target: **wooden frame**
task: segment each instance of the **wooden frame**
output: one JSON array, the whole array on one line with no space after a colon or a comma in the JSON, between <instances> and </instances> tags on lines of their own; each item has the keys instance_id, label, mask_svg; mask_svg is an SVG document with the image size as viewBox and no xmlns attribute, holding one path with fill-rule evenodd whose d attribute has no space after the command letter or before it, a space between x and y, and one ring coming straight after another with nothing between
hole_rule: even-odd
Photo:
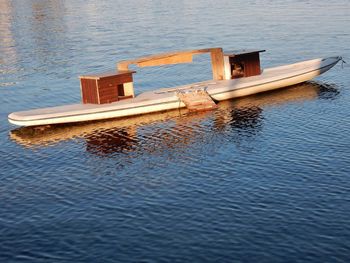
<instances>
[{"instance_id":1,"label":"wooden frame","mask_svg":"<svg viewBox=\"0 0 350 263\"><path fill-rule=\"evenodd\" d=\"M222 80L224 77L224 63L223 52L222 48L207 48L205 49L200 49L185 51L170 52L166 53L148 56L135 59L122 61L117 64L117 70L122 71L129 70L129 65L134 64L139 67L158 66L170 64L188 63L192 62L193 55L196 55L206 53L210 53L211 57L213 78L215 80Z\"/></svg>"}]
</instances>

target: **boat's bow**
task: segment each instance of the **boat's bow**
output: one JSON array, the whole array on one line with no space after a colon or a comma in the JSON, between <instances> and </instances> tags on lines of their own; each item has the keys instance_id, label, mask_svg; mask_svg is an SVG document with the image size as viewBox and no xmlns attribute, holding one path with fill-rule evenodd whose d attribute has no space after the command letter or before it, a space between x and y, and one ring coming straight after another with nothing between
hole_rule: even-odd
<instances>
[{"instance_id":1,"label":"boat's bow","mask_svg":"<svg viewBox=\"0 0 350 263\"><path fill-rule=\"evenodd\" d=\"M318 74L321 74L327 71L337 64L339 61L343 61L343 58L340 56L332 56L334 57L323 58L320 63L320 73Z\"/></svg>"}]
</instances>

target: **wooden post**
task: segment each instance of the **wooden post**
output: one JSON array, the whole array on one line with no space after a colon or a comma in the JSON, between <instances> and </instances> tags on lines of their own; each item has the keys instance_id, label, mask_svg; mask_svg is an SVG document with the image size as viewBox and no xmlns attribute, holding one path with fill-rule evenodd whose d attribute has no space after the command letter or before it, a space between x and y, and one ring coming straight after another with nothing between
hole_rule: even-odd
<instances>
[{"instance_id":1,"label":"wooden post","mask_svg":"<svg viewBox=\"0 0 350 263\"><path fill-rule=\"evenodd\" d=\"M223 52L222 48L212 48L211 51L211 57L212 67L213 79L216 80L223 80L224 76L224 61Z\"/></svg>"},{"instance_id":2,"label":"wooden post","mask_svg":"<svg viewBox=\"0 0 350 263\"><path fill-rule=\"evenodd\" d=\"M128 71L129 69L128 70L129 63L127 62L121 62L117 64L117 71Z\"/></svg>"}]
</instances>

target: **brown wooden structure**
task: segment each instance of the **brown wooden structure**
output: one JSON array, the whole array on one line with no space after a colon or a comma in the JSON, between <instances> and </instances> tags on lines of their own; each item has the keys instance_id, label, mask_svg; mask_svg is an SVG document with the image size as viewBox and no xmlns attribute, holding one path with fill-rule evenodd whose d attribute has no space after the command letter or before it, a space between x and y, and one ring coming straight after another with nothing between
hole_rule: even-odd
<instances>
[{"instance_id":1,"label":"brown wooden structure","mask_svg":"<svg viewBox=\"0 0 350 263\"><path fill-rule=\"evenodd\" d=\"M179 51L171 52L143 57L135 59L122 61L117 64L117 70L129 70L129 65L134 64L138 66L138 67L157 66L170 64L187 63L192 63L193 55L197 55L206 53L210 53L211 57L213 78L215 80L222 80L224 76L224 69L223 52L222 48L207 48L205 49L200 49L184 51Z\"/></svg>"},{"instance_id":2,"label":"brown wooden structure","mask_svg":"<svg viewBox=\"0 0 350 263\"><path fill-rule=\"evenodd\" d=\"M183 63L188 63L193 61L193 56L210 52L212 68L213 80L219 80L253 76L261 74L259 53L266 50L245 50L234 52L229 52L224 54L222 48L207 48L205 49L200 49L184 51L177 51L143 57L135 59L121 61L117 65L117 70L111 73L94 75L80 76L82 97L83 103L101 104L114 102L120 100L134 97L133 82L132 74L136 72L128 69L131 64L140 67L159 66L163 65Z\"/></svg>"},{"instance_id":3,"label":"brown wooden structure","mask_svg":"<svg viewBox=\"0 0 350 263\"><path fill-rule=\"evenodd\" d=\"M87 103L98 104L102 104L109 103L125 99L134 97L133 84L133 80L132 75L135 71L128 71L118 71L109 73L101 74L80 76L81 87L82 101L85 105Z\"/></svg>"},{"instance_id":4,"label":"brown wooden structure","mask_svg":"<svg viewBox=\"0 0 350 263\"><path fill-rule=\"evenodd\" d=\"M122 61L117 64L117 71L112 73L80 76L82 100L83 103L101 104L114 102L120 100L134 97L133 82L132 74L136 72L129 70L129 65L134 64L140 67L157 66L170 64L187 63L192 62L193 55L196 55L206 53L210 53L211 57L213 78L215 80L222 80L224 77L224 61L222 48L208 48L206 49L200 49L185 51L172 52L148 56L136 59Z\"/></svg>"},{"instance_id":5,"label":"brown wooden structure","mask_svg":"<svg viewBox=\"0 0 350 263\"><path fill-rule=\"evenodd\" d=\"M227 77L227 74L225 74L227 79L233 78L248 77L262 74L261 73L260 61L259 54L260 52L264 52L266 50L243 50L239 51L226 52L224 55L225 67L227 71L228 69L232 77Z\"/></svg>"}]
</instances>

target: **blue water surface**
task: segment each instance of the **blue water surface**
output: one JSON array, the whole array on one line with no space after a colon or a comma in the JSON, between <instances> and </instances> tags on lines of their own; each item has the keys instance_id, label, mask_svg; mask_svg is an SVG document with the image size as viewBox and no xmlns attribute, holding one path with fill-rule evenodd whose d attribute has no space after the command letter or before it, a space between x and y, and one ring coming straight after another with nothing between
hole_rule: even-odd
<instances>
[{"instance_id":1,"label":"blue water surface","mask_svg":"<svg viewBox=\"0 0 350 263\"><path fill-rule=\"evenodd\" d=\"M7 122L9 112L80 102L79 75L114 69L117 61L165 51L212 47L222 47L226 49L255 48L268 50L260 56L264 68L315 58L340 55L350 63L350 2L346 0L318 1L268 1L264 0L232 1L225 0L157 1L136 0L124 1L87 1L1 0L0 8L0 262L350 262L350 64L338 65L313 81L277 91L219 103L217 110L193 114L182 110L120 120L42 128L19 128ZM156 68L137 68L135 86L137 93L162 87L167 87L209 79L211 75L208 56L196 57L194 63Z\"/></svg>"}]
</instances>

